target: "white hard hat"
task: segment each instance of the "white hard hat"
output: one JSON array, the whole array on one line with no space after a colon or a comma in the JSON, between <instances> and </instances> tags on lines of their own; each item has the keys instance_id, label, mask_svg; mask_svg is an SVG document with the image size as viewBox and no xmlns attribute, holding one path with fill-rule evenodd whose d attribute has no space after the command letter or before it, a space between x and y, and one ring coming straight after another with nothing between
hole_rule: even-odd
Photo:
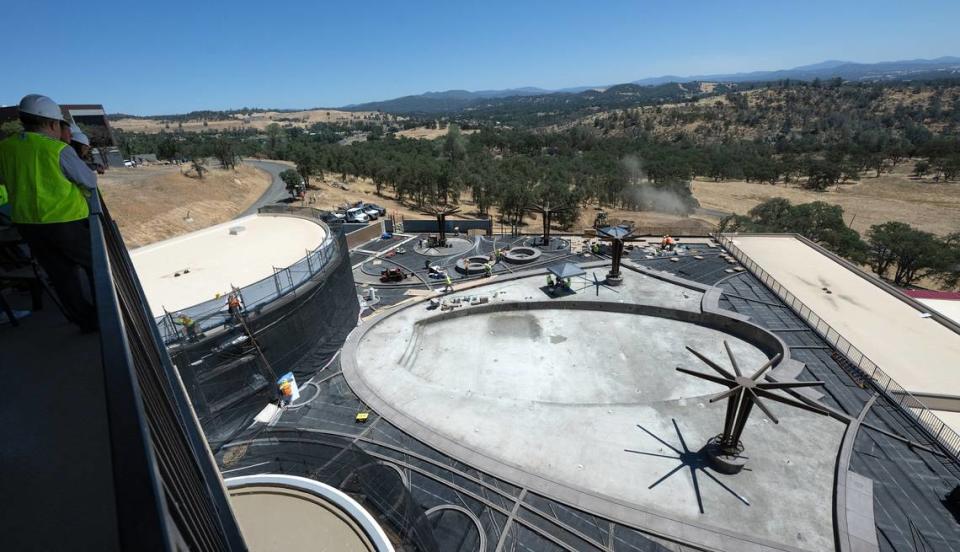
<instances>
[{"instance_id":1,"label":"white hard hat","mask_svg":"<svg viewBox=\"0 0 960 552\"><path fill-rule=\"evenodd\" d=\"M71 132L71 142L77 142L90 147L90 140L76 124L72 124L70 128Z\"/></svg>"},{"instance_id":2,"label":"white hard hat","mask_svg":"<svg viewBox=\"0 0 960 552\"><path fill-rule=\"evenodd\" d=\"M19 109L21 112L49 119L60 121L65 121L59 105L49 98L45 96L37 94L31 94L24 97L19 104Z\"/></svg>"}]
</instances>

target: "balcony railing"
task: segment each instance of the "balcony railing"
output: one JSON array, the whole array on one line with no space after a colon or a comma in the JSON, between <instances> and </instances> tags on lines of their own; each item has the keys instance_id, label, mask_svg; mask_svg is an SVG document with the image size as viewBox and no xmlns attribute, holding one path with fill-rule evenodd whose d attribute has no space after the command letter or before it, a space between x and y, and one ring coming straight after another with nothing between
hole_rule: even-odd
<instances>
[{"instance_id":1,"label":"balcony railing","mask_svg":"<svg viewBox=\"0 0 960 552\"><path fill-rule=\"evenodd\" d=\"M167 355L148 309L140 284L118 230L98 196L91 197L90 226L94 284L100 327L104 395L111 443L119 544L124 550L244 550L245 545L227 500L222 483L179 378Z\"/></svg>"}]
</instances>

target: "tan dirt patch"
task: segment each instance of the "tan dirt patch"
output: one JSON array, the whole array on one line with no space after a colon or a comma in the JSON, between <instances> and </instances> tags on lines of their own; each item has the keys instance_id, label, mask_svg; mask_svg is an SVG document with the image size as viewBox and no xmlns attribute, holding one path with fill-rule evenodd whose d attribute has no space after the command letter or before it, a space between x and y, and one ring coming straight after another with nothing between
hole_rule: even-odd
<instances>
[{"instance_id":1,"label":"tan dirt patch","mask_svg":"<svg viewBox=\"0 0 960 552\"><path fill-rule=\"evenodd\" d=\"M419 139L425 139L429 140L441 137L445 137L448 133L449 127L447 127L440 129L429 127L419 127L400 131L395 133L397 137L403 137ZM461 135L468 135L477 131L472 129L466 130L461 129Z\"/></svg>"},{"instance_id":2,"label":"tan dirt patch","mask_svg":"<svg viewBox=\"0 0 960 552\"><path fill-rule=\"evenodd\" d=\"M194 231L232 219L251 205L265 192L272 180L266 172L247 165L239 165L235 171L214 168L200 181L191 172L183 174L187 167L170 165L111 169L99 178L99 186L112 216L117 222L127 246L133 248Z\"/></svg>"}]
</instances>

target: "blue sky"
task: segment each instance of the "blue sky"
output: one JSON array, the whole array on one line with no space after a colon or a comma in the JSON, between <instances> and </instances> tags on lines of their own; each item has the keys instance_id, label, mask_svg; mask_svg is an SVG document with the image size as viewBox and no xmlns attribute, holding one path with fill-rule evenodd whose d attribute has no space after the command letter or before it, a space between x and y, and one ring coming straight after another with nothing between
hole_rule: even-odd
<instances>
[{"instance_id":1,"label":"blue sky","mask_svg":"<svg viewBox=\"0 0 960 552\"><path fill-rule=\"evenodd\" d=\"M620 83L651 76L780 69L832 59L867 62L960 54L960 1L901 0L611 1L358 1L335 3L306 1L160 2L137 5L131 2L10 2L4 9L4 53L0 55L0 104L15 104L25 93L44 93L63 103L102 102L109 112L152 114L244 107L332 107L435 90L503 88L529 86L549 88Z\"/></svg>"}]
</instances>

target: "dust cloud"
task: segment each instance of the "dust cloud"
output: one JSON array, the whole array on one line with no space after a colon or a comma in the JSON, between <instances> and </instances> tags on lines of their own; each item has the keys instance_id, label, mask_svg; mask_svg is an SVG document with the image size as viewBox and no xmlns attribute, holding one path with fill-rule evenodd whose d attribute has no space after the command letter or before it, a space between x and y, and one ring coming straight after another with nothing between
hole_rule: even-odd
<instances>
[{"instance_id":1,"label":"dust cloud","mask_svg":"<svg viewBox=\"0 0 960 552\"><path fill-rule=\"evenodd\" d=\"M689 183L658 184L650 180L643 168L643 160L635 155L627 155L620 161L627 175L627 185L622 194L624 205L637 210L653 211L677 214L687 214L691 212ZM686 192L686 197L678 189L674 189L680 185Z\"/></svg>"}]
</instances>

